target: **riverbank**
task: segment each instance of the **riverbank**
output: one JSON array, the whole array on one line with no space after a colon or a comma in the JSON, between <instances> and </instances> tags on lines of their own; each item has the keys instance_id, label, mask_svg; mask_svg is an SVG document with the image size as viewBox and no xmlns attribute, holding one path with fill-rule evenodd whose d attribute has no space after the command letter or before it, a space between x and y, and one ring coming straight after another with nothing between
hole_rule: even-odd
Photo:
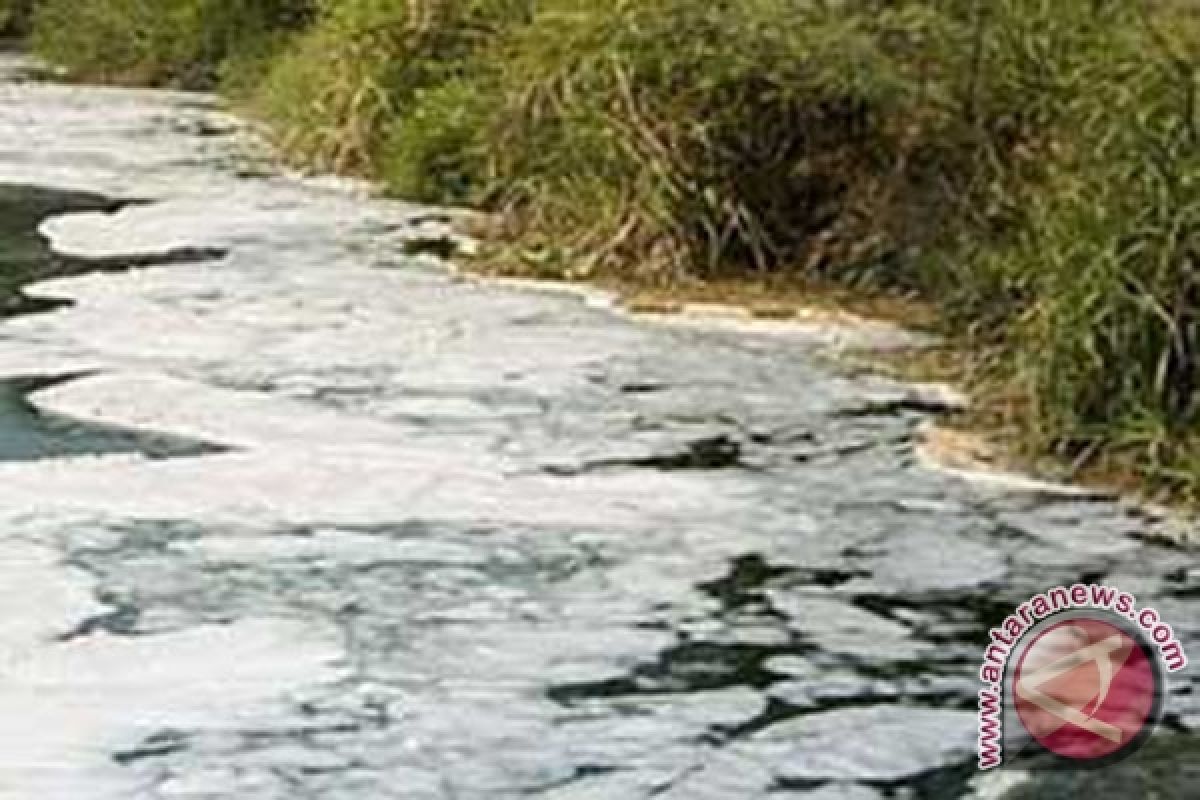
<instances>
[{"instance_id":1,"label":"riverbank","mask_svg":"<svg viewBox=\"0 0 1200 800\"><path fill-rule=\"evenodd\" d=\"M955 343L959 374L1024 460L1048 458L1082 476L1114 476L1152 496L1193 503L1200 494L1200 282L1193 265L1200 247L1200 161L1193 117L1198 30L1194 12L1180 4L915 0L878 11L873 4L808 4L774 0L716 6L691 0L627 3L606 9L576 0L531 4L517 0L313 4L304 0L273 0L218 6L204 0L171 0L150 8L123 0L42 0L30 20L34 47L78 75L118 82L219 87L242 109L268 123L280 148L300 165L372 177L403 198L480 207L507 220L493 264L534 277L596 281L666 307L714 294L768 295L752 302L766 313L782 313L811 286L838 287L826 296L874 297L935 312L937 331Z\"/></svg>"},{"instance_id":2,"label":"riverbank","mask_svg":"<svg viewBox=\"0 0 1200 800\"><path fill-rule=\"evenodd\" d=\"M1134 500L1167 525L1154 538L1189 548L1197 543L1192 504L1133 473L1126 464L1101 459L1072 461L1022 445L1018 403L994 379L980 374L981 363L970 350L968 339L944 332L934 307L913 297L851 289L834 284L745 277L722 280L694 280L666 287L652 287L611 274L584 278L543 274L527 265L495 260L506 252L501 239L488 244L495 226L469 210L436 214L432 226L421 224L406 245L407 252L443 259L467 279L577 296L587 304L626 316L670 325L699 326L756 333L800 332L826 342L848 373L885 374L914 387L904 406L936 415L921 431L918 453L927 466L973 481L1065 497Z\"/></svg>"}]
</instances>

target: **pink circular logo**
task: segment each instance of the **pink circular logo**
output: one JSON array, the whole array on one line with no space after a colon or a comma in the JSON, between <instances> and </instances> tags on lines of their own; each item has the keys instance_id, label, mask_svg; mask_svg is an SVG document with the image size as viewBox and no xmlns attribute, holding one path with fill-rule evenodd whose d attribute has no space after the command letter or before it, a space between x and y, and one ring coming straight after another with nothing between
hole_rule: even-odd
<instances>
[{"instance_id":1,"label":"pink circular logo","mask_svg":"<svg viewBox=\"0 0 1200 800\"><path fill-rule=\"evenodd\" d=\"M1143 741L1142 733L1154 725L1161 679L1152 659L1139 639L1111 623L1091 618L1073 618L1039 632L1024 652L1013 675L1015 704L1020 721L1030 736L1050 753L1080 762L1112 757Z\"/></svg>"}]
</instances>

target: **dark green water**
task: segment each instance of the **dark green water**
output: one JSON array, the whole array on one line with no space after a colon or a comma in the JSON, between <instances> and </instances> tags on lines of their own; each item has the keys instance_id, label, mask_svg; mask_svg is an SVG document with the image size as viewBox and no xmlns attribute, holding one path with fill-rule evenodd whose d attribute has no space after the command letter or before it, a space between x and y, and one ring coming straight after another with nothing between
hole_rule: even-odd
<instances>
[{"instance_id":1,"label":"dark green water","mask_svg":"<svg viewBox=\"0 0 1200 800\"><path fill-rule=\"evenodd\" d=\"M55 257L37 231L41 222L48 217L65 213L95 211L114 212L126 204L120 201L92 194L58 191L22 186L0 185L0 317L52 309L62 303L28 298L22 291L23 286L38 280L86 271L82 264Z\"/></svg>"},{"instance_id":2,"label":"dark green water","mask_svg":"<svg viewBox=\"0 0 1200 800\"><path fill-rule=\"evenodd\" d=\"M0 461L23 461L93 454L122 453L139 453L151 458L169 458L202 455L221 451L218 447L177 437L137 431L85 422L64 416L44 413L35 408L29 400L29 395L37 390L71 380L74 375L51 378L20 378L0 382Z\"/></svg>"}]
</instances>

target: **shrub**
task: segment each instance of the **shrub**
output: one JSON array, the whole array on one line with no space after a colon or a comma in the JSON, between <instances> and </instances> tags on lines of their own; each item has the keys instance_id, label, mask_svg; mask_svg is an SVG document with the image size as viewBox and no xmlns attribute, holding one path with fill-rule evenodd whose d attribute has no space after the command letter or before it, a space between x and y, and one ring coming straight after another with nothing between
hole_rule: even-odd
<instances>
[{"instance_id":1,"label":"shrub","mask_svg":"<svg viewBox=\"0 0 1200 800\"><path fill-rule=\"evenodd\" d=\"M310 0L43 0L37 5L34 36L34 47L47 58L68 68L77 75L123 82L155 83L204 88L214 86L221 63L233 54L256 50L281 32L304 25L310 13Z\"/></svg>"},{"instance_id":2,"label":"shrub","mask_svg":"<svg viewBox=\"0 0 1200 800\"><path fill-rule=\"evenodd\" d=\"M0 37L19 37L27 34L33 5L32 0L0 0Z\"/></svg>"},{"instance_id":3,"label":"shrub","mask_svg":"<svg viewBox=\"0 0 1200 800\"><path fill-rule=\"evenodd\" d=\"M320 7L319 20L290 51L274 64L259 91L254 106L275 124L286 151L319 167L347 171L369 171L378 164L380 149L393 120L406 114L415 103L417 91L433 88L460 75L470 54L491 36L496 27L522 17L531 0L326 0Z\"/></svg>"},{"instance_id":4,"label":"shrub","mask_svg":"<svg viewBox=\"0 0 1200 800\"><path fill-rule=\"evenodd\" d=\"M894 253L936 231L913 217L913 210L940 203L938 175L974 167L968 158L937 158L959 134L948 96L965 60L957 50L936 50L962 24L921 4L843 3L835 8L786 0L620 2L600 5L579 0L547 0L531 23L516 27L488 52L487 80L499 87L496 109L484 133L489 158L480 192L523 216L529 229L571 244L575 253L603 269L637 268L665 279L688 274L713 275L722 270L819 271L851 279L891 261Z\"/></svg>"},{"instance_id":5,"label":"shrub","mask_svg":"<svg viewBox=\"0 0 1200 800\"><path fill-rule=\"evenodd\" d=\"M419 201L443 203L461 203L473 198L472 193L480 184L486 171L487 155L481 135L488 125L493 109L493 96L474 82L458 77L431 87L414 91L408 111L395 119L385 130L380 159L380 171L389 189L397 195Z\"/></svg>"},{"instance_id":6,"label":"shrub","mask_svg":"<svg viewBox=\"0 0 1200 800\"><path fill-rule=\"evenodd\" d=\"M1060 106L1061 123L1053 130L1058 152L1047 183L1035 197L1017 237L977 259L1019 279L1024 302L1007 338L1006 375L1029 398L1027 426L1034 444L1055 449L1081 460L1105 453L1155 479L1184 488L1200 485L1200 131L1196 114L1196 53L1200 36L1191 15L1155 16L1133 4L1112 4L1095 14L1090 32L1066 31L1077 44L1071 59L1057 55L1056 84L1069 90Z\"/></svg>"}]
</instances>

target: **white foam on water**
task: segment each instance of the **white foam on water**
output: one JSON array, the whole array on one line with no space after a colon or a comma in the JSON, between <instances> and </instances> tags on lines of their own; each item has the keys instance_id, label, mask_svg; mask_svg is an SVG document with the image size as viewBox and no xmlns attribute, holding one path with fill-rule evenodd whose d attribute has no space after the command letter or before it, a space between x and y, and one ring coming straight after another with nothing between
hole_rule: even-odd
<instances>
[{"instance_id":1,"label":"white foam on water","mask_svg":"<svg viewBox=\"0 0 1200 800\"><path fill-rule=\"evenodd\" d=\"M7 673L27 655L27 648L31 642L47 641L64 632L77 620L99 612L102 608L93 598L86 576L73 573L59 565L57 554L48 547L4 537L0 554L0 606L5 612L0 619L0 667Z\"/></svg>"},{"instance_id":2,"label":"white foam on water","mask_svg":"<svg viewBox=\"0 0 1200 800\"><path fill-rule=\"evenodd\" d=\"M254 520L266 525L300 524L314 519L362 524L393 522L403 517L536 525L634 527L657 515L667 519L679 513L716 512L722 498L689 477L665 474L647 477L617 473L565 484L547 475L520 472L504 458L477 451L469 440L458 448L444 440L421 440L410 429L265 393L224 389L156 374L110 372L87 377L34 393L30 401L39 408L72 417L142 430L166 432L233 448L229 453L161 462L125 455L0 464L0 508L29 511L51 508L121 515L236 521Z\"/></svg>"},{"instance_id":3,"label":"white foam on water","mask_svg":"<svg viewBox=\"0 0 1200 800\"><path fill-rule=\"evenodd\" d=\"M274 398L262 393L223 389L152 373L106 373L83 378L33 393L29 399L36 406L77 417L142 429L165 428L176 434L202 439L213 439L224 445L249 450L284 449L314 450L331 447L345 447L348 442L385 451L405 445L404 431L394 426L282 398Z\"/></svg>"},{"instance_id":4,"label":"white foam on water","mask_svg":"<svg viewBox=\"0 0 1200 800\"><path fill-rule=\"evenodd\" d=\"M137 788L133 777L122 773L113 760L113 754L133 750L148 737L172 728L192 731L236 729L268 715L281 697L322 677L331 678L340 650L330 642L317 640L306 625L254 620L175 633L133 638L97 634L75 642L42 645L6 670L0 694L0 750L0 797L69 799L135 796Z\"/></svg>"},{"instance_id":5,"label":"white foam on water","mask_svg":"<svg viewBox=\"0 0 1200 800\"><path fill-rule=\"evenodd\" d=\"M525 374L545 389L577 380L585 364L631 346L631 335L601 335L574 348L547 348L536 330L508 332L511 317L529 312L529 301L483 289L455 288L451 276L369 269L373 256L395 243L389 229L403 226L411 208L365 200L360 187L276 179L243 182L212 167L216 144L172 132L172 121L209 115L188 95L34 86L0 89L0 179L156 200L111 214L74 214L47 220L40 229L58 252L78 258L141 259L182 250L230 250L229 257L204 263L52 280L26 289L30 295L71 301L59 311L7 320L0 328L0 376L89 372L30 396L37 409L83 420L192 438L228 448L221 454L161 461L125 454L0 463L0 503L9 521L0 571L0 656L0 799L88 800L146 796L136 770L118 768L112 757L167 729L191 732L261 724L289 692L318 687L339 675L340 644L309 620L246 618L225 624L129 638L99 631L65 641L57 638L104 611L86 574L63 567L53 520L71 519L69 538L78 539L90 520L184 520L218 530L249 530L176 545L215 565L329 559L352 564L382 559L470 565L478 556L446 543L396 541L326 528L305 539L260 533L308 523L367 525L418 519L525 526L634 528L721 508L713 487L679 476L604 475L566 484L513 463L472 438L424 437L413 426L312 402L310 394L361 373L378 406L400 414L428 407L432 396L477 418L496 413L468 398L504 384L506 374ZM392 384L391 374L431 392L425 399ZM450 291L487 314L441 303ZM204 779L183 770L163 792Z\"/></svg>"},{"instance_id":6,"label":"white foam on water","mask_svg":"<svg viewBox=\"0 0 1200 800\"><path fill-rule=\"evenodd\" d=\"M484 557L479 550L448 542L422 539L396 540L382 535L336 530L319 530L306 535L247 535L208 536L195 542L179 546L180 550L198 554L208 561L218 563L254 563L270 560L334 561L343 565L363 565L385 561L463 565L478 565Z\"/></svg>"},{"instance_id":7,"label":"white foam on water","mask_svg":"<svg viewBox=\"0 0 1200 800\"><path fill-rule=\"evenodd\" d=\"M159 275L90 276L33 287L30 294L73 300L70 311L9 320L0 331L0 375L11 376L96 371L93 377L47 390L35 402L39 407L101 422L214 439L242 451L215 458L156 463L138 456L93 456L0 465L0 507L5 510L0 542L0 793L2 800L96 800L146 796L136 771L121 768L113 757L164 731L232 731L268 720L292 692L337 680L341 674L342 643L310 620L246 617L228 623L130 638L95 630L68 637L83 621L112 611L96 600L93 578L62 563L61 542L109 520L211 516L244 522L246 516L287 516L288 498L306 498L296 515L309 517L323 511L323 497L337 496L344 508L366 507L396 493L371 476L373 454L400 441L394 430L282 401L276 409L257 395L221 389L171 374L185 364L221 362L254 347L224 320L207 322L204 309L185 305L236 279L181 270L177 278ZM264 226L281 240L327 236L360 221L346 187L237 182L213 169L209 143L168 132L173 120L207 116L206 98L172 93L2 85L0 100L0 181L164 200L110 214L81 214L46 221L43 232L66 255L94 258L144 257L183 248L233 248ZM342 439L357 442L302 470L305 456L289 451L291 440L318 450Z\"/></svg>"},{"instance_id":8,"label":"white foam on water","mask_svg":"<svg viewBox=\"0 0 1200 800\"><path fill-rule=\"evenodd\" d=\"M55 550L27 538L54 532L45 522L6 517L0 544L0 754L0 797L4 800L102 800L142 796L136 776L118 768L113 755L136 748L148 737L167 729L200 730L234 730L240 722L268 715L287 692L323 680L336 680L341 651L335 639L298 622L262 619L134 638L97 633L76 637L67 636L81 621L109 610L93 598L92 580L83 572L63 567ZM26 532L19 538L6 533L12 529Z\"/></svg>"},{"instance_id":9,"label":"white foam on water","mask_svg":"<svg viewBox=\"0 0 1200 800\"><path fill-rule=\"evenodd\" d=\"M808 715L773 726L737 749L753 753L773 755L772 762L780 765L780 778L795 781L832 781L891 782L903 780L938 767L956 765L971 756L973 744L972 712L908 707L896 705L837 710Z\"/></svg>"}]
</instances>

